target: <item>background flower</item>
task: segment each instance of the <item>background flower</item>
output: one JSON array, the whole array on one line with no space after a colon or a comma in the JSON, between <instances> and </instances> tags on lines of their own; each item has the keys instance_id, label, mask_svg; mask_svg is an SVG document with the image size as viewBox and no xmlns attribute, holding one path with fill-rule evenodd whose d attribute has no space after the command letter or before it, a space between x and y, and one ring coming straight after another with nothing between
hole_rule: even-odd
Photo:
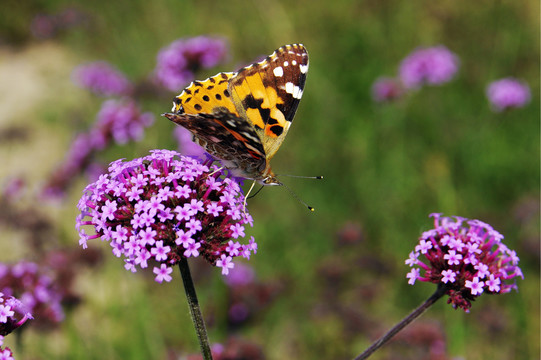
<instances>
[{"instance_id":1,"label":"background flower","mask_svg":"<svg viewBox=\"0 0 541 360\"><path fill-rule=\"evenodd\" d=\"M458 71L459 63L458 57L444 46L440 45L435 47L421 48L416 50L403 59L400 65L399 72L400 78L403 84L407 88L417 88L424 84L431 85L440 85L450 81Z\"/></svg>"},{"instance_id":2,"label":"background flower","mask_svg":"<svg viewBox=\"0 0 541 360\"><path fill-rule=\"evenodd\" d=\"M494 110L497 111L502 111L511 108L519 108L523 107L530 102L531 95L530 93L530 89L527 83L511 77L498 80L491 83L487 86L486 95Z\"/></svg>"},{"instance_id":3,"label":"background flower","mask_svg":"<svg viewBox=\"0 0 541 360\"><path fill-rule=\"evenodd\" d=\"M406 262L412 269L408 275L409 282L412 286L416 280L431 282L446 287L449 298L448 302L454 307L469 311L472 301L484 292L495 294L507 293L516 288L515 282L508 282L517 277L523 278L522 272L518 265L519 259L515 251L510 250L501 241L504 237L489 225L478 220L469 220L465 218L457 217L453 218L443 217L439 214L432 214L435 220L435 228L423 233L418 244ZM419 259L425 257L427 264Z\"/></svg>"},{"instance_id":4,"label":"background flower","mask_svg":"<svg viewBox=\"0 0 541 360\"><path fill-rule=\"evenodd\" d=\"M389 102L395 100L399 98L403 95L403 89L401 83L397 79L386 77L380 77L373 83L371 91L373 100L377 102Z\"/></svg>"},{"instance_id":5,"label":"background flower","mask_svg":"<svg viewBox=\"0 0 541 360\"><path fill-rule=\"evenodd\" d=\"M129 80L117 69L110 64L104 61L98 61L78 66L72 73L72 78L75 83L81 87L85 88L99 95L106 96L113 96L128 95L132 91L133 86Z\"/></svg>"},{"instance_id":6,"label":"background flower","mask_svg":"<svg viewBox=\"0 0 541 360\"><path fill-rule=\"evenodd\" d=\"M204 69L213 67L224 61L227 57L228 51L226 42L222 39L203 36L184 39L178 39L160 51L157 57L157 64L155 70L155 77L158 82L171 91L180 92L190 81L194 80L194 74L200 69Z\"/></svg>"}]
</instances>

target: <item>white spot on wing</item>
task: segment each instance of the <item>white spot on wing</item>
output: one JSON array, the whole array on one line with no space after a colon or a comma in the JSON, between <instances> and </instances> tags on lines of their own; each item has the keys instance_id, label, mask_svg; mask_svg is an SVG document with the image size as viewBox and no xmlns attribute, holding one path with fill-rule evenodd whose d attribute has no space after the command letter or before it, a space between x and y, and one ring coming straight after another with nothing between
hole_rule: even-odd
<instances>
[{"instance_id":1,"label":"white spot on wing","mask_svg":"<svg viewBox=\"0 0 541 360\"><path fill-rule=\"evenodd\" d=\"M294 86L292 82L288 82L287 84L286 82L286 93L291 94L293 94L293 90L295 89L295 84Z\"/></svg>"},{"instance_id":2,"label":"white spot on wing","mask_svg":"<svg viewBox=\"0 0 541 360\"><path fill-rule=\"evenodd\" d=\"M282 77L284 72L283 73L283 68L281 67L277 67L273 69L273 72L276 77Z\"/></svg>"},{"instance_id":3,"label":"white spot on wing","mask_svg":"<svg viewBox=\"0 0 541 360\"><path fill-rule=\"evenodd\" d=\"M292 96L297 99L301 99L302 95L302 91L298 86L294 86L294 87L293 91Z\"/></svg>"},{"instance_id":4,"label":"white spot on wing","mask_svg":"<svg viewBox=\"0 0 541 360\"><path fill-rule=\"evenodd\" d=\"M306 65L302 65L301 63L300 68L301 73L306 74L308 70L308 64Z\"/></svg>"},{"instance_id":5,"label":"white spot on wing","mask_svg":"<svg viewBox=\"0 0 541 360\"><path fill-rule=\"evenodd\" d=\"M289 62L288 61L284 61L283 65L287 67L289 64Z\"/></svg>"},{"instance_id":6,"label":"white spot on wing","mask_svg":"<svg viewBox=\"0 0 541 360\"><path fill-rule=\"evenodd\" d=\"M296 60L293 60L292 63L292 65L297 65L297 64Z\"/></svg>"}]
</instances>

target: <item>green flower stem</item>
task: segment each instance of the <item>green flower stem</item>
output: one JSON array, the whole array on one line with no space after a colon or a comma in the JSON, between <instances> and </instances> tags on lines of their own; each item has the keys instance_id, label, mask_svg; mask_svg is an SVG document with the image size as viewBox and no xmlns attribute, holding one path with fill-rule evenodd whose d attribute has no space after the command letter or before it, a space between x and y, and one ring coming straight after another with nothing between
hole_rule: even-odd
<instances>
[{"instance_id":1,"label":"green flower stem","mask_svg":"<svg viewBox=\"0 0 541 360\"><path fill-rule=\"evenodd\" d=\"M388 332L376 341L368 348L361 354L353 360L362 360L366 359L373 353L386 343L400 331L405 327L412 322L423 313L432 305L444 295L447 289L443 286L438 285L438 287L434 294L429 297L426 301L408 315L401 321L397 324Z\"/></svg>"},{"instance_id":2,"label":"green flower stem","mask_svg":"<svg viewBox=\"0 0 541 360\"><path fill-rule=\"evenodd\" d=\"M182 257L179 263L179 267L183 281L191 316L198 338L202 355L204 360L212 360L212 356L204 321L198 301L195 289L188 264L187 259Z\"/></svg>"}]
</instances>

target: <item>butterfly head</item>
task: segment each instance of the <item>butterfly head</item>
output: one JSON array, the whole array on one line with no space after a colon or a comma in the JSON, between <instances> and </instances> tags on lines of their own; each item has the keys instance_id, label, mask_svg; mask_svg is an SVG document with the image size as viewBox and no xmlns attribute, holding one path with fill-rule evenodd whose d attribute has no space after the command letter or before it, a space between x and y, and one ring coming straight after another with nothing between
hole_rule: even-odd
<instances>
[{"instance_id":1,"label":"butterfly head","mask_svg":"<svg viewBox=\"0 0 541 360\"><path fill-rule=\"evenodd\" d=\"M259 179L256 181L262 185L268 186L277 185L283 185L277 178L276 176L270 167L271 166L267 166L263 173L263 176Z\"/></svg>"}]
</instances>

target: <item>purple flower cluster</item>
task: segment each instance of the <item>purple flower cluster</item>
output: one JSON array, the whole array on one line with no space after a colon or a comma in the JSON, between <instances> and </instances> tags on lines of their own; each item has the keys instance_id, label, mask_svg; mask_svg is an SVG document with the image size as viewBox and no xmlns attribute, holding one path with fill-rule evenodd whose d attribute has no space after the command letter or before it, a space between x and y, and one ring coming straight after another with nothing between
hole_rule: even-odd
<instances>
[{"instance_id":1,"label":"purple flower cluster","mask_svg":"<svg viewBox=\"0 0 541 360\"><path fill-rule=\"evenodd\" d=\"M448 303L452 304L454 308L461 308L468 312L474 299L484 292L492 294L503 294L517 288L515 283L505 283L505 281L518 277L524 278L518 264L519 259L515 252L506 247L501 241L504 237L489 225L478 220L471 220L459 217L453 219L436 214L431 214L434 219L435 228L423 233L418 244L405 263L413 268L407 275L409 285L413 285L416 280L436 283L446 288L446 293L449 297ZM429 263L424 263L419 258L422 254Z\"/></svg>"},{"instance_id":2,"label":"purple flower cluster","mask_svg":"<svg viewBox=\"0 0 541 360\"><path fill-rule=\"evenodd\" d=\"M173 42L158 53L155 74L156 80L163 86L172 91L177 91L194 79L194 73L202 68L204 69L213 67L224 61L227 57L228 50L226 42L222 39L202 36L185 39L179 39Z\"/></svg>"},{"instance_id":3,"label":"purple flower cluster","mask_svg":"<svg viewBox=\"0 0 541 360\"><path fill-rule=\"evenodd\" d=\"M376 80L372 86L371 93L372 91L372 97L375 102L390 102L395 100L399 98L404 94L404 90L401 84L397 79L388 77L381 77Z\"/></svg>"},{"instance_id":4,"label":"purple flower cluster","mask_svg":"<svg viewBox=\"0 0 541 360\"><path fill-rule=\"evenodd\" d=\"M144 129L153 123L154 117L150 112L142 113L139 107L135 101L130 99L125 99L121 101L113 100L108 100L104 102L97 116L97 120L89 136L92 142L92 147L100 150L107 146L111 139L118 144L124 144L130 141L138 141L142 139L144 134Z\"/></svg>"},{"instance_id":5,"label":"purple flower cluster","mask_svg":"<svg viewBox=\"0 0 541 360\"><path fill-rule=\"evenodd\" d=\"M399 70L399 75L402 83L407 89L417 88L425 84L430 85L440 85L448 82L454 77L458 70L459 65L459 61L456 55L449 50L444 46L439 46L417 49L402 60Z\"/></svg>"},{"instance_id":6,"label":"purple flower cluster","mask_svg":"<svg viewBox=\"0 0 541 360\"><path fill-rule=\"evenodd\" d=\"M32 313L37 319L35 326L46 327L55 326L64 319L64 312L61 303L62 299L62 295L53 280L44 270L36 264L31 262L20 262L10 265L0 264L0 291L6 297L14 296L19 298L26 312ZM6 334L0 331L1 336Z\"/></svg>"},{"instance_id":7,"label":"purple flower cluster","mask_svg":"<svg viewBox=\"0 0 541 360\"><path fill-rule=\"evenodd\" d=\"M531 97L530 88L526 83L512 77L508 77L493 82L489 84L486 90L486 95L491 104L493 109L498 112L511 108L520 108L529 103Z\"/></svg>"},{"instance_id":8,"label":"purple flower cluster","mask_svg":"<svg viewBox=\"0 0 541 360\"><path fill-rule=\"evenodd\" d=\"M459 61L458 57L444 46L437 46L417 49L411 53L400 62L398 78L384 77L379 78L372 84L372 97L375 102L390 102L400 98L410 90L416 89L424 85L440 85L448 82L458 73Z\"/></svg>"},{"instance_id":9,"label":"purple flower cluster","mask_svg":"<svg viewBox=\"0 0 541 360\"><path fill-rule=\"evenodd\" d=\"M115 142L119 144L123 144L129 141L138 141L144 136L144 128L150 126L155 119L151 113L142 113L134 100L126 98L122 100L108 100L104 102L97 116L97 119L93 127L89 132L78 135L72 143L71 147L63 164L54 173L46 184L44 192L45 196L60 196L78 173L86 169L91 165L93 155L98 151Z\"/></svg>"},{"instance_id":10,"label":"purple flower cluster","mask_svg":"<svg viewBox=\"0 0 541 360\"><path fill-rule=\"evenodd\" d=\"M77 218L76 226L80 235L80 244L86 249L88 240L98 238L109 242L115 256L124 258L126 269L135 272L137 267L148 268L150 260L156 264L153 269L157 282L171 281L172 267L184 258L201 256L213 265L222 268L222 274L227 274L234 265L231 260L238 255L248 259L258 249L252 236L248 244L242 245L237 239L245 236L245 224L253 224L251 216L244 212L242 190L236 182L229 178L223 178L215 166L210 167L193 159L168 150L153 150L150 155L127 162L117 161L111 163L107 174L103 175L94 183L87 186L78 206L81 213ZM87 233L84 226L91 226L95 233Z\"/></svg>"},{"instance_id":11,"label":"purple flower cluster","mask_svg":"<svg viewBox=\"0 0 541 360\"><path fill-rule=\"evenodd\" d=\"M29 320L33 319L32 314L26 310L28 308L20 300L12 296L7 296L0 292L0 347L3 344L4 336L10 334ZM0 360L2 354L1 347L0 349Z\"/></svg>"},{"instance_id":12,"label":"purple flower cluster","mask_svg":"<svg viewBox=\"0 0 541 360\"><path fill-rule=\"evenodd\" d=\"M9 347L4 347L4 337L23 325L27 321L33 318L32 314L28 311L21 301L12 296L7 296L0 292L0 360L14 360L13 353Z\"/></svg>"},{"instance_id":13,"label":"purple flower cluster","mask_svg":"<svg viewBox=\"0 0 541 360\"><path fill-rule=\"evenodd\" d=\"M129 95L133 89L133 86L129 80L121 72L105 61L98 61L78 66L72 73L72 80L79 86L102 96L114 96Z\"/></svg>"}]
</instances>

